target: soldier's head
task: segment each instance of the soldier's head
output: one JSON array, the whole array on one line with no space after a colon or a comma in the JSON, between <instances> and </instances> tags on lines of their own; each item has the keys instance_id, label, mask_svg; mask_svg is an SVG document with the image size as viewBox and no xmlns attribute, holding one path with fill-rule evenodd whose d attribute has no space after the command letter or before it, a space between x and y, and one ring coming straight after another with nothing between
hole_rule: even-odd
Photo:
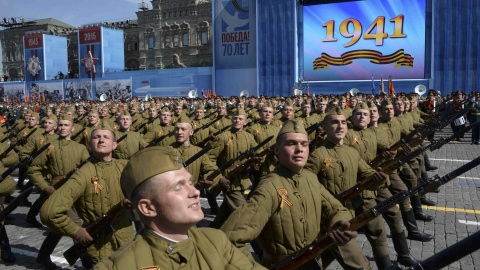
<instances>
[{"instance_id":1,"label":"soldier's head","mask_svg":"<svg viewBox=\"0 0 480 270\"><path fill-rule=\"evenodd\" d=\"M243 102L239 101L236 103L236 107L237 109L240 108L244 108L245 106L245 104Z\"/></svg>"},{"instance_id":2,"label":"soldier's head","mask_svg":"<svg viewBox=\"0 0 480 270\"><path fill-rule=\"evenodd\" d=\"M154 118L157 117L158 114L157 109L157 108L153 106L148 109L148 114L150 118Z\"/></svg>"},{"instance_id":3,"label":"soldier's head","mask_svg":"<svg viewBox=\"0 0 480 270\"><path fill-rule=\"evenodd\" d=\"M311 112L311 105L309 101L307 100L309 99L305 99L302 103L301 107L302 115L307 116L309 116Z\"/></svg>"},{"instance_id":4,"label":"soldier's head","mask_svg":"<svg viewBox=\"0 0 480 270\"><path fill-rule=\"evenodd\" d=\"M88 121L90 125L94 125L98 124L100 120L99 118L99 114L97 112L93 111L88 115Z\"/></svg>"},{"instance_id":5,"label":"soldier's head","mask_svg":"<svg viewBox=\"0 0 480 270\"><path fill-rule=\"evenodd\" d=\"M115 134L112 128L106 124L102 124L92 131L89 145L95 157L101 160L106 161L110 161L112 158L112 152L117 148L116 138Z\"/></svg>"},{"instance_id":6,"label":"soldier's head","mask_svg":"<svg viewBox=\"0 0 480 270\"><path fill-rule=\"evenodd\" d=\"M284 123L277 137L276 143L274 148L275 154L279 160L279 163L296 173L300 173L308 160L309 150L309 142L307 133L301 121L295 120L289 120Z\"/></svg>"},{"instance_id":7,"label":"soldier's head","mask_svg":"<svg viewBox=\"0 0 480 270\"><path fill-rule=\"evenodd\" d=\"M166 107L162 109L160 113L160 120L161 124L165 125L169 125L171 120L171 114L170 110Z\"/></svg>"},{"instance_id":8,"label":"soldier's head","mask_svg":"<svg viewBox=\"0 0 480 270\"><path fill-rule=\"evenodd\" d=\"M204 110L205 109L202 103L198 104L195 108L194 112L194 116L195 120L199 120L203 119L205 113Z\"/></svg>"},{"instance_id":9,"label":"soldier's head","mask_svg":"<svg viewBox=\"0 0 480 270\"><path fill-rule=\"evenodd\" d=\"M388 121L391 121L394 117L395 114L394 107L391 101L387 99L381 102L381 112L382 118Z\"/></svg>"},{"instance_id":10,"label":"soldier's head","mask_svg":"<svg viewBox=\"0 0 480 270\"><path fill-rule=\"evenodd\" d=\"M32 113L28 118L28 126L31 127L36 127L39 123L39 114L37 113Z\"/></svg>"},{"instance_id":11,"label":"soldier's head","mask_svg":"<svg viewBox=\"0 0 480 270\"><path fill-rule=\"evenodd\" d=\"M247 123L245 110L243 109L238 109L233 113L232 120L232 128L237 131L243 130L244 127Z\"/></svg>"},{"instance_id":12,"label":"soldier's head","mask_svg":"<svg viewBox=\"0 0 480 270\"><path fill-rule=\"evenodd\" d=\"M100 113L101 113L101 117L104 118L109 116L109 111L108 107L102 107Z\"/></svg>"},{"instance_id":13,"label":"soldier's head","mask_svg":"<svg viewBox=\"0 0 480 270\"><path fill-rule=\"evenodd\" d=\"M268 101L264 103L259 114L262 122L270 123L272 121L274 113L273 110L273 105Z\"/></svg>"},{"instance_id":14,"label":"soldier's head","mask_svg":"<svg viewBox=\"0 0 480 270\"><path fill-rule=\"evenodd\" d=\"M131 116L128 112L124 111L122 111L117 119L117 123L121 129L122 131L126 131L129 130L129 129L132 124L132 120Z\"/></svg>"},{"instance_id":15,"label":"soldier's head","mask_svg":"<svg viewBox=\"0 0 480 270\"><path fill-rule=\"evenodd\" d=\"M85 113L85 108L84 110L83 106L80 106L77 111L78 115L81 116Z\"/></svg>"},{"instance_id":16,"label":"soldier's head","mask_svg":"<svg viewBox=\"0 0 480 270\"><path fill-rule=\"evenodd\" d=\"M182 113L183 109L182 103L180 101L176 101L174 104L174 115L177 116L178 116Z\"/></svg>"},{"instance_id":17,"label":"soldier's head","mask_svg":"<svg viewBox=\"0 0 480 270\"><path fill-rule=\"evenodd\" d=\"M350 99L350 108L355 108L357 106L358 102L357 98L354 97Z\"/></svg>"},{"instance_id":18,"label":"soldier's head","mask_svg":"<svg viewBox=\"0 0 480 270\"><path fill-rule=\"evenodd\" d=\"M180 155L175 149L167 147L156 146L141 150L132 156L122 172L120 183L123 191L127 199L131 201L130 206L138 211L141 220L147 227L157 232L174 240L181 241L186 239L188 230L204 218L200 202L200 192L193 186L193 179L190 173L183 167ZM162 166L158 166L158 160L162 160Z\"/></svg>"},{"instance_id":19,"label":"soldier's head","mask_svg":"<svg viewBox=\"0 0 480 270\"><path fill-rule=\"evenodd\" d=\"M320 98L320 100L319 98L316 104L316 110L320 112L325 112L325 111L327 107L327 103L325 99L324 98Z\"/></svg>"},{"instance_id":20,"label":"soldier's head","mask_svg":"<svg viewBox=\"0 0 480 270\"><path fill-rule=\"evenodd\" d=\"M217 105L216 109L217 109L218 116L224 116L226 113L226 106L225 102L219 102Z\"/></svg>"},{"instance_id":21,"label":"soldier's head","mask_svg":"<svg viewBox=\"0 0 480 270\"><path fill-rule=\"evenodd\" d=\"M283 117L284 118L288 120L292 119L294 116L294 112L293 103L291 99L287 99L283 107L281 112Z\"/></svg>"},{"instance_id":22,"label":"soldier's head","mask_svg":"<svg viewBox=\"0 0 480 270\"><path fill-rule=\"evenodd\" d=\"M335 108L328 112L323 122L323 130L326 132L328 140L335 144L342 144L345 136L348 130L346 118L339 106Z\"/></svg>"},{"instance_id":23,"label":"soldier's head","mask_svg":"<svg viewBox=\"0 0 480 270\"><path fill-rule=\"evenodd\" d=\"M346 101L345 97L341 97L338 102L338 106L342 109L345 109L347 104Z\"/></svg>"},{"instance_id":24,"label":"soldier's head","mask_svg":"<svg viewBox=\"0 0 480 270\"><path fill-rule=\"evenodd\" d=\"M395 116L396 115L401 115L404 111L405 108L404 103L401 99L396 99L392 101L394 109Z\"/></svg>"},{"instance_id":25,"label":"soldier's head","mask_svg":"<svg viewBox=\"0 0 480 270\"><path fill-rule=\"evenodd\" d=\"M45 109L46 116L47 115L48 116L53 114L53 112L52 108L48 107Z\"/></svg>"},{"instance_id":26,"label":"soldier's head","mask_svg":"<svg viewBox=\"0 0 480 270\"><path fill-rule=\"evenodd\" d=\"M377 123L379 119L379 113L377 105L373 101L369 101L368 103L367 101L368 108L369 106L371 124L373 123Z\"/></svg>"},{"instance_id":27,"label":"soldier's head","mask_svg":"<svg viewBox=\"0 0 480 270\"><path fill-rule=\"evenodd\" d=\"M134 115L138 113L138 106L133 105L132 107L131 105L130 111L131 115Z\"/></svg>"},{"instance_id":28,"label":"soldier's head","mask_svg":"<svg viewBox=\"0 0 480 270\"><path fill-rule=\"evenodd\" d=\"M117 113L118 109L116 106L112 106L112 108L110 110L111 114L113 114L113 115Z\"/></svg>"},{"instance_id":29,"label":"soldier's head","mask_svg":"<svg viewBox=\"0 0 480 270\"><path fill-rule=\"evenodd\" d=\"M74 123L73 125L73 120L70 116L66 115L62 115L58 121L58 133L61 138L64 139L70 138L71 134L74 132L75 128Z\"/></svg>"},{"instance_id":30,"label":"soldier's head","mask_svg":"<svg viewBox=\"0 0 480 270\"><path fill-rule=\"evenodd\" d=\"M57 128L57 121L58 121L56 116L52 114L52 115L47 116L47 117L44 121L43 127L46 133L53 133Z\"/></svg>"},{"instance_id":31,"label":"soldier's head","mask_svg":"<svg viewBox=\"0 0 480 270\"><path fill-rule=\"evenodd\" d=\"M176 141L177 142L182 144L186 144L186 145L190 143L190 138L193 134L194 131L190 120L187 116L181 115L175 124L174 133L174 134Z\"/></svg>"},{"instance_id":32,"label":"soldier's head","mask_svg":"<svg viewBox=\"0 0 480 270\"><path fill-rule=\"evenodd\" d=\"M354 126L360 129L364 129L367 128L371 120L370 115L370 111L366 103L362 103L358 105L357 105L354 110L351 117L351 120Z\"/></svg>"},{"instance_id":33,"label":"soldier's head","mask_svg":"<svg viewBox=\"0 0 480 270\"><path fill-rule=\"evenodd\" d=\"M58 118L60 115L61 108L60 107L56 107L55 110L55 114Z\"/></svg>"}]
</instances>

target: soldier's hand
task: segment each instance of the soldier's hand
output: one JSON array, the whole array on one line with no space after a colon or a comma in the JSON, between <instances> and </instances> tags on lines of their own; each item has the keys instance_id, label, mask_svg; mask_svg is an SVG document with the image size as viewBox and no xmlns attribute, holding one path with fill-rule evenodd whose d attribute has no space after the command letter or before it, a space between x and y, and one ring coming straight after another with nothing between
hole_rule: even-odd
<instances>
[{"instance_id":1,"label":"soldier's hand","mask_svg":"<svg viewBox=\"0 0 480 270\"><path fill-rule=\"evenodd\" d=\"M206 173L204 176L203 174L202 180L199 181L199 184L202 189L206 189L210 188L213 184L215 182L208 180L208 176Z\"/></svg>"},{"instance_id":2,"label":"soldier's hand","mask_svg":"<svg viewBox=\"0 0 480 270\"><path fill-rule=\"evenodd\" d=\"M346 230L350 225L350 223L346 220L339 220L332 225L330 229L333 230L331 234L330 235L331 238L337 246L342 246L346 244L351 240L356 237L357 237L357 232L355 231L346 231Z\"/></svg>"},{"instance_id":3,"label":"soldier's hand","mask_svg":"<svg viewBox=\"0 0 480 270\"><path fill-rule=\"evenodd\" d=\"M54 187L52 186L48 186L42 191L49 195L50 196L56 191Z\"/></svg>"},{"instance_id":4,"label":"soldier's hand","mask_svg":"<svg viewBox=\"0 0 480 270\"><path fill-rule=\"evenodd\" d=\"M87 247L92 241L93 243L93 239L90 235L86 230L85 228L81 227L76 233L74 237L74 240L83 246Z\"/></svg>"},{"instance_id":5,"label":"soldier's hand","mask_svg":"<svg viewBox=\"0 0 480 270\"><path fill-rule=\"evenodd\" d=\"M390 159L394 157L395 155L396 157L397 151L385 151L382 156L386 159Z\"/></svg>"},{"instance_id":6,"label":"soldier's hand","mask_svg":"<svg viewBox=\"0 0 480 270\"><path fill-rule=\"evenodd\" d=\"M374 173L372 177L372 179L377 186L380 186L384 184L387 180L387 175L380 170L383 170L379 167L377 172Z\"/></svg>"},{"instance_id":7,"label":"soldier's hand","mask_svg":"<svg viewBox=\"0 0 480 270\"><path fill-rule=\"evenodd\" d=\"M211 134L207 137L209 137L209 140L214 141L216 140L216 136L215 136L212 134Z\"/></svg>"},{"instance_id":8,"label":"soldier's hand","mask_svg":"<svg viewBox=\"0 0 480 270\"><path fill-rule=\"evenodd\" d=\"M403 144L405 145L402 145L402 151L404 155L407 155L412 152L412 148L407 144Z\"/></svg>"},{"instance_id":9,"label":"soldier's hand","mask_svg":"<svg viewBox=\"0 0 480 270\"><path fill-rule=\"evenodd\" d=\"M230 180L229 180L224 177L222 177L219 181L219 186L223 189L228 188L230 185Z\"/></svg>"}]
</instances>

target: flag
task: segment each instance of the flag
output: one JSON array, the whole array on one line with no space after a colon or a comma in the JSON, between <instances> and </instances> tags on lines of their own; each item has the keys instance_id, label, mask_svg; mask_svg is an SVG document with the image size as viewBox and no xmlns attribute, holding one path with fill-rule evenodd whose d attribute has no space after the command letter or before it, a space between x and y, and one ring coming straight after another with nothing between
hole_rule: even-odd
<instances>
[{"instance_id":1,"label":"flag","mask_svg":"<svg viewBox=\"0 0 480 270\"><path fill-rule=\"evenodd\" d=\"M35 92L31 93L33 94L33 101L36 102L36 96Z\"/></svg>"},{"instance_id":2,"label":"flag","mask_svg":"<svg viewBox=\"0 0 480 270\"><path fill-rule=\"evenodd\" d=\"M214 88L213 92L213 96L216 97L216 92Z\"/></svg>"},{"instance_id":3,"label":"flag","mask_svg":"<svg viewBox=\"0 0 480 270\"><path fill-rule=\"evenodd\" d=\"M45 102L45 91L43 91L42 94L42 101Z\"/></svg>"},{"instance_id":4,"label":"flag","mask_svg":"<svg viewBox=\"0 0 480 270\"><path fill-rule=\"evenodd\" d=\"M383 79L383 75L381 75L381 82L380 89L380 93L384 93L384 88Z\"/></svg>"},{"instance_id":5,"label":"flag","mask_svg":"<svg viewBox=\"0 0 480 270\"><path fill-rule=\"evenodd\" d=\"M308 96L310 96L310 86L308 86Z\"/></svg>"},{"instance_id":6,"label":"flag","mask_svg":"<svg viewBox=\"0 0 480 270\"><path fill-rule=\"evenodd\" d=\"M201 94L202 92L202 99L205 95L203 88Z\"/></svg>"},{"instance_id":7,"label":"flag","mask_svg":"<svg viewBox=\"0 0 480 270\"><path fill-rule=\"evenodd\" d=\"M392 77L390 75L389 77L389 84L388 91L388 95L391 96L395 95L395 91L393 85Z\"/></svg>"},{"instance_id":8,"label":"flag","mask_svg":"<svg viewBox=\"0 0 480 270\"><path fill-rule=\"evenodd\" d=\"M293 87L292 90L292 97L295 96L295 87Z\"/></svg>"},{"instance_id":9,"label":"flag","mask_svg":"<svg viewBox=\"0 0 480 270\"><path fill-rule=\"evenodd\" d=\"M372 76L372 95L375 96L375 87L373 73Z\"/></svg>"}]
</instances>

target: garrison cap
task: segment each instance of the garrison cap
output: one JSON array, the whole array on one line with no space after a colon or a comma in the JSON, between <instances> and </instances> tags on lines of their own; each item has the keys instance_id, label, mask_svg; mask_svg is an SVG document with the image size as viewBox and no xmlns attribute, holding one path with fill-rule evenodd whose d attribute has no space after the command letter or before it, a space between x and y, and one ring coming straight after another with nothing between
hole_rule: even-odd
<instances>
[{"instance_id":1,"label":"garrison cap","mask_svg":"<svg viewBox=\"0 0 480 270\"><path fill-rule=\"evenodd\" d=\"M337 106L335 107L329 111L327 112L325 117L332 115L343 115L345 116L342 110L339 106Z\"/></svg>"},{"instance_id":2,"label":"garrison cap","mask_svg":"<svg viewBox=\"0 0 480 270\"><path fill-rule=\"evenodd\" d=\"M201 103L199 103L195 108L195 110L204 110L205 108L203 104Z\"/></svg>"},{"instance_id":3,"label":"garrison cap","mask_svg":"<svg viewBox=\"0 0 480 270\"><path fill-rule=\"evenodd\" d=\"M123 116L121 115L126 116L131 116L131 114L126 110L121 110L120 112L120 116Z\"/></svg>"},{"instance_id":4,"label":"garrison cap","mask_svg":"<svg viewBox=\"0 0 480 270\"><path fill-rule=\"evenodd\" d=\"M368 101L367 104L367 105L369 108L376 107L377 107L377 104L376 103L372 101Z\"/></svg>"},{"instance_id":5,"label":"garrison cap","mask_svg":"<svg viewBox=\"0 0 480 270\"><path fill-rule=\"evenodd\" d=\"M356 105L353 111L354 112L359 109L368 110L369 112L369 108L367 104L365 103L358 103L360 104Z\"/></svg>"},{"instance_id":6,"label":"garrison cap","mask_svg":"<svg viewBox=\"0 0 480 270\"><path fill-rule=\"evenodd\" d=\"M317 99L317 103L322 102L326 102L326 99L322 97Z\"/></svg>"},{"instance_id":7,"label":"garrison cap","mask_svg":"<svg viewBox=\"0 0 480 270\"><path fill-rule=\"evenodd\" d=\"M289 98L287 98L284 104L284 107L288 106L293 107L293 103L291 99Z\"/></svg>"},{"instance_id":8,"label":"garrison cap","mask_svg":"<svg viewBox=\"0 0 480 270\"><path fill-rule=\"evenodd\" d=\"M52 114L48 116L44 119L47 120L53 120L58 123L58 119L56 115L54 114Z\"/></svg>"},{"instance_id":9,"label":"garrison cap","mask_svg":"<svg viewBox=\"0 0 480 270\"><path fill-rule=\"evenodd\" d=\"M302 107L306 105L311 105L310 101L308 99L304 99L306 100L303 100L302 105L301 103Z\"/></svg>"},{"instance_id":10,"label":"garrison cap","mask_svg":"<svg viewBox=\"0 0 480 270\"><path fill-rule=\"evenodd\" d=\"M174 106L177 107L182 107L182 103L181 102L177 100L176 102L175 100Z\"/></svg>"},{"instance_id":11,"label":"garrison cap","mask_svg":"<svg viewBox=\"0 0 480 270\"><path fill-rule=\"evenodd\" d=\"M179 118L178 118L176 122L179 123L187 123L192 124L191 119L187 116L183 114L181 114Z\"/></svg>"},{"instance_id":12,"label":"garrison cap","mask_svg":"<svg viewBox=\"0 0 480 270\"><path fill-rule=\"evenodd\" d=\"M67 114L63 114L60 118L59 120L65 120L72 121L73 123L73 119ZM52 116L51 114L50 116Z\"/></svg>"},{"instance_id":13,"label":"garrison cap","mask_svg":"<svg viewBox=\"0 0 480 270\"><path fill-rule=\"evenodd\" d=\"M165 107L161 109L162 114L163 112L167 112L170 113L170 111L168 107Z\"/></svg>"},{"instance_id":14,"label":"garrison cap","mask_svg":"<svg viewBox=\"0 0 480 270\"><path fill-rule=\"evenodd\" d=\"M271 102L269 101L267 101L263 103L262 108L265 107L273 108L273 106Z\"/></svg>"},{"instance_id":15,"label":"garrison cap","mask_svg":"<svg viewBox=\"0 0 480 270\"><path fill-rule=\"evenodd\" d=\"M94 130L108 130L114 132L113 128L108 124L108 122L101 121Z\"/></svg>"},{"instance_id":16,"label":"garrison cap","mask_svg":"<svg viewBox=\"0 0 480 270\"><path fill-rule=\"evenodd\" d=\"M130 200L136 187L148 179L154 176L162 173L181 169L183 166L180 154L172 147L154 146L139 151L131 157L129 161L126 165L122 173L120 180L121 187L124 194ZM162 166L158 166L158 161L162 161Z\"/></svg>"},{"instance_id":17,"label":"garrison cap","mask_svg":"<svg viewBox=\"0 0 480 270\"><path fill-rule=\"evenodd\" d=\"M234 109L233 115L246 115L246 113L244 109L243 108L239 108L235 110Z\"/></svg>"},{"instance_id":18,"label":"garrison cap","mask_svg":"<svg viewBox=\"0 0 480 270\"><path fill-rule=\"evenodd\" d=\"M387 99L386 99L382 101L381 106L382 108L388 105L393 105L391 101Z\"/></svg>"},{"instance_id":19,"label":"garrison cap","mask_svg":"<svg viewBox=\"0 0 480 270\"><path fill-rule=\"evenodd\" d=\"M302 122L296 119L292 119L294 120L287 120L283 125L277 136L277 142L281 135L282 135L286 133L290 133L292 132L297 133L301 133L307 135L308 135Z\"/></svg>"},{"instance_id":20,"label":"garrison cap","mask_svg":"<svg viewBox=\"0 0 480 270\"><path fill-rule=\"evenodd\" d=\"M40 119L40 117L38 113L34 112L30 114L32 115L29 117L34 117L38 119Z\"/></svg>"}]
</instances>

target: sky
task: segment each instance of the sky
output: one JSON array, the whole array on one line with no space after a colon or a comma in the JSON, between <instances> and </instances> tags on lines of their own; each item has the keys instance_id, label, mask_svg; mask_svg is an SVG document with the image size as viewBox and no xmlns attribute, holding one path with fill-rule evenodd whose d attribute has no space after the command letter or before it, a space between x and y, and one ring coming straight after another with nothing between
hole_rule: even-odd
<instances>
[{"instance_id":1,"label":"sky","mask_svg":"<svg viewBox=\"0 0 480 270\"><path fill-rule=\"evenodd\" d=\"M85 24L92 23L118 21L130 19L137 19L136 14L138 10L138 5L142 0L84 0L80 1L62 0L0 0L0 21L5 17L7 18L16 17L22 17L26 19L34 19L53 18L76 27ZM151 7L150 1L145 1ZM1 57L1 46L0 48L0 59ZM1 69L1 60L0 62L0 71Z\"/></svg>"}]
</instances>

